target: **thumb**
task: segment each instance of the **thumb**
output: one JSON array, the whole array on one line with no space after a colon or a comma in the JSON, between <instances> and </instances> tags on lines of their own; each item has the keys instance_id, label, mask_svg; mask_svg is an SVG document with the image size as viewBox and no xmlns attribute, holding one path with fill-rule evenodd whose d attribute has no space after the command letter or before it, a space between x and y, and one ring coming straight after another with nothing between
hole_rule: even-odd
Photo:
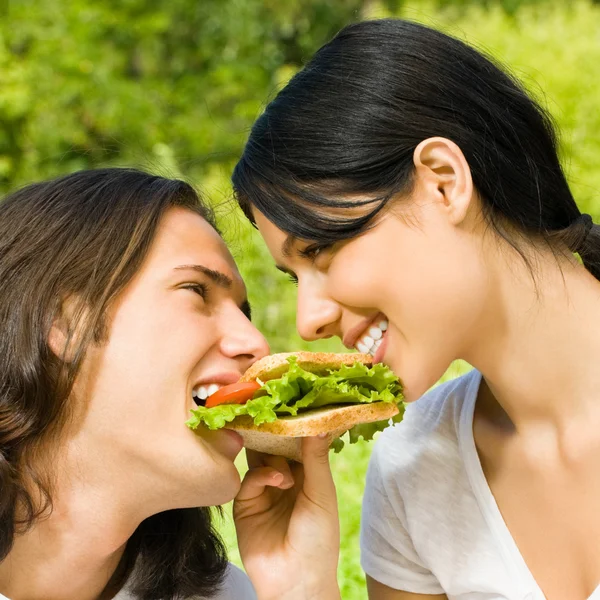
<instances>
[{"instance_id":1,"label":"thumb","mask_svg":"<svg viewBox=\"0 0 600 600\"><path fill-rule=\"evenodd\" d=\"M304 467L304 492L309 499L327 510L337 510L337 504L335 487L329 461L329 448L331 440L329 435L302 438L302 459Z\"/></svg>"}]
</instances>

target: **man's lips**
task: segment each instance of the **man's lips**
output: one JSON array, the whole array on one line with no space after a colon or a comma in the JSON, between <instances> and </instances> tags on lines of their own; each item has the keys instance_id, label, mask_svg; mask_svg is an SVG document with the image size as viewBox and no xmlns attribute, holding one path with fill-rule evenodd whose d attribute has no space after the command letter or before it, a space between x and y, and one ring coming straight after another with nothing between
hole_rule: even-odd
<instances>
[{"instance_id":1,"label":"man's lips","mask_svg":"<svg viewBox=\"0 0 600 600\"><path fill-rule=\"evenodd\" d=\"M374 324L387 318L381 313L377 313L371 317L365 319L350 329L344 336L342 342L348 349L354 349L357 341L365 331L366 331Z\"/></svg>"},{"instance_id":2,"label":"man's lips","mask_svg":"<svg viewBox=\"0 0 600 600\"><path fill-rule=\"evenodd\" d=\"M192 389L192 398L196 404L203 402L211 395L224 386L238 382L242 374L236 371L230 371L228 372L217 372L213 374L206 374L195 382ZM195 402L197 398L199 402Z\"/></svg>"},{"instance_id":3,"label":"man's lips","mask_svg":"<svg viewBox=\"0 0 600 600\"><path fill-rule=\"evenodd\" d=\"M194 383L194 388L201 385L205 385L213 383L218 384L222 386L227 385L238 382L242 375L241 373L234 371L230 371L204 375Z\"/></svg>"}]
</instances>

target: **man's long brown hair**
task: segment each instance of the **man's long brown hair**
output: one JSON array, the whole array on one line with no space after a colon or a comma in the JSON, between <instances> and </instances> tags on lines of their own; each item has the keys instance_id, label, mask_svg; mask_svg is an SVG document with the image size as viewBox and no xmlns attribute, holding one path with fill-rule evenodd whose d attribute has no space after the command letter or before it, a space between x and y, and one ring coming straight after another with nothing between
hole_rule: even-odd
<instances>
[{"instance_id":1,"label":"man's long brown hair","mask_svg":"<svg viewBox=\"0 0 600 600\"><path fill-rule=\"evenodd\" d=\"M107 309L139 270L147 254L162 216L169 207L182 207L197 213L214 226L212 214L188 183L152 175L133 169L102 169L78 172L58 179L30 185L11 194L0 203L0 562L10 552L16 535L25 532L52 509L52 475L46 455L68 422L70 410L68 399L81 362L90 343L101 343L105 334ZM221 583L227 563L223 544L211 525L211 516L208 508L172 510L152 516L140 525L128 543L120 565L106 592L116 592L129 577L132 594L141 600L185 598L194 595L210 595ZM54 356L48 345L49 332L66 298L78 301L67 339L68 359Z\"/></svg>"}]
</instances>

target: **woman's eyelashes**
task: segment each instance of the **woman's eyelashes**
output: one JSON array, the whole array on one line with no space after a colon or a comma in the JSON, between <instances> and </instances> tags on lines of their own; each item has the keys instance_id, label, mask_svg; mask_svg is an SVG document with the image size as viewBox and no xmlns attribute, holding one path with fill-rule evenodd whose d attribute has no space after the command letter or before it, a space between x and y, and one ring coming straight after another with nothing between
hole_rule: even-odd
<instances>
[{"instance_id":1,"label":"woman's eyelashes","mask_svg":"<svg viewBox=\"0 0 600 600\"><path fill-rule=\"evenodd\" d=\"M310 260L311 262L315 262L318 256L325 251L331 248L331 244L315 243L308 246L301 250L299 250L299 254L302 258Z\"/></svg>"},{"instance_id":2,"label":"woman's eyelashes","mask_svg":"<svg viewBox=\"0 0 600 600\"><path fill-rule=\"evenodd\" d=\"M327 251L330 251L334 244L315 243L297 251L299 256L303 259L311 262L313 266L319 270L326 270L329 260L325 261L321 259ZM297 275L283 268L280 268L288 277L294 285L298 286L299 281Z\"/></svg>"}]
</instances>

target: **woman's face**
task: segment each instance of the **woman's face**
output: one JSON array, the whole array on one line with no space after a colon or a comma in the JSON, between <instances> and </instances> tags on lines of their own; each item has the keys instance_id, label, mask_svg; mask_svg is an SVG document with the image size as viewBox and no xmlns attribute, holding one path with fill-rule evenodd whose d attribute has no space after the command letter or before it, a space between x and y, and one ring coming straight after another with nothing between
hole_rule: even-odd
<instances>
[{"instance_id":1,"label":"woman's face","mask_svg":"<svg viewBox=\"0 0 600 600\"><path fill-rule=\"evenodd\" d=\"M302 256L301 251L310 246L309 242L291 239L255 209L256 223L278 267L298 279L297 328L304 339L311 340L334 335L340 337L347 347L365 351L368 347L377 361L386 363L403 381L407 400L415 400L436 382L455 358L464 357L482 319L482 309L487 292L486 272L477 243L480 238L464 223L458 226L451 222L444 202L433 201L417 189L409 201L399 201L371 230L360 236L322 251L314 258ZM381 341L372 346L381 335Z\"/></svg>"},{"instance_id":2,"label":"woman's face","mask_svg":"<svg viewBox=\"0 0 600 600\"><path fill-rule=\"evenodd\" d=\"M109 313L107 341L89 349L74 388L74 396L85 399L85 416L75 440L76 451L87 453L109 472L117 471L135 489L152 492L143 498L146 505L159 509L220 504L233 499L241 482L233 461L241 448L241 439L233 432L202 429L193 432L184 424L195 404L193 395L200 390L236 382L240 376L255 360L268 354L268 346L264 338L250 322L245 286L233 260L221 238L206 221L191 211L171 208L164 216L145 262Z\"/></svg>"}]
</instances>

